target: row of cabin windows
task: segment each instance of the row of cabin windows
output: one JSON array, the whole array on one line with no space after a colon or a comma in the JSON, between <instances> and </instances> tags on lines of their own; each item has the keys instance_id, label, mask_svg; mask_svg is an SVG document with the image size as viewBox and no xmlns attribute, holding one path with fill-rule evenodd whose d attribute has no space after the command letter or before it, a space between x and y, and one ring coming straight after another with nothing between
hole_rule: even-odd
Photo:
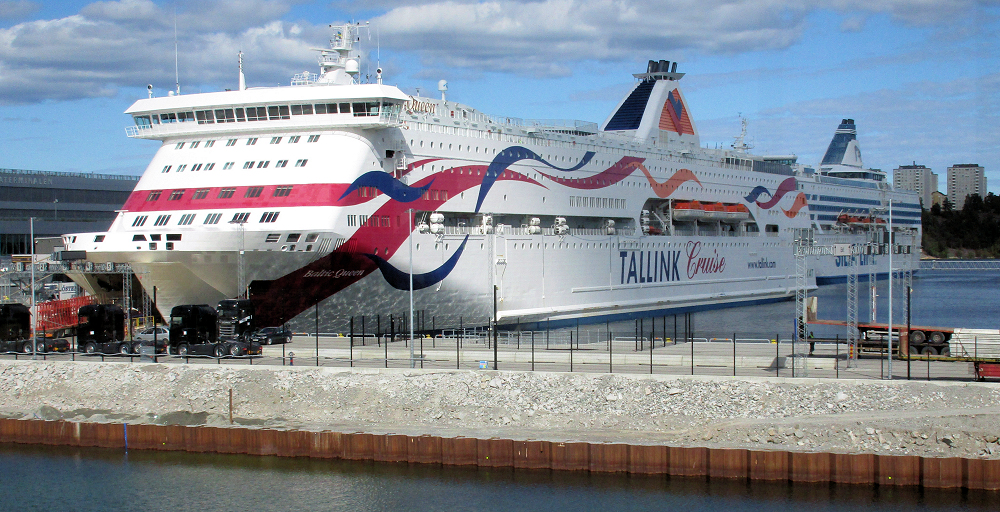
<instances>
[{"instance_id":1,"label":"row of cabin windows","mask_svg":"<svg viewBox=\"0 0 1000 512\"><path fill-rule=\"evenodd\" d=\"M175 149L179 150L184 148L195 149L200 146L201 141L196 141L188 142L179 142L175 144ZM287 136L287 143L293 144L299 142L301 138L299 135ZM270 139L270 144L280 144L285 136L275 136ZM316 134L308 136L307 143L319 142L320 135ZM247 139L246 145L256 145L259 139L258 137L251 137ZM226 147L232 147L236 145L239 139L227 139ZM213 147L216 141L214 140L206 140L204 147L206 148Z\"/></svg>"},{"instance_id":2,"label":"row of cabin windows","mask_svg":"<svg viewBox=\"0 0 1000 512\"><path fill-rule=\"evenodd\" d=\"M569 206L574 207L604 208L613 209L626 209L626 199L620 198L594 197L576 196L569 196Z\"/></svg>"},{"instance_id":3,"label":"row of cabin windows","mask_svg":"<svg viewBox=\"0 0 1000 512\"><path fill-rule=\"evenodd\" d=\"M166 234L166 241L182 241L182 234ZM149 241L162 241L162 235L160 234L149 234ZM142 234L133 235L133 241L147 241L146 236Z\"/></svg>"},{"instance_id":4,"label":"row of cabin windows","mask_svg":"<svg viewBox=\"0 0 1000 512\"><path fill-rule=\"evenodd\" d=\"M389 216L378 216L356 215L347 215L347 225L350 227L366 226L371 227L391 227L391 220ZM396 222L399 222L398 217Z\"/></svg>"},{"instance_id":5,"label":"row of cabin windows","mask_svg":"<svg viewBox=\"0 0 1000 512\"><path fill-rule=\"evenodd\" d=\"M280 212L274 211L272 212L264 212L259 219L258 223L273 223L277 221ZM222 217L222 213L208 213L203 222L204 225L213 225L218 224ZM232 218L231 223L241 224L245 223L249 220L250 212L236 212ZM182 214L176 225L185 226L193 224L197 214ZM163 214L156 217L152 226L158 227L167 225L173 215L167 214ZM149 215L139 215L133 220L132 227L144 227L149 218ZM143 235L135 235L132 241L137 241L137 237Z\"/></svg>"},{"instance_id":6,"label":"row of cabin windows","mask_svg":"<svg viewBox=\"0 0 1000 512\"><path fill-rule=\"evenodd\" d=\"M255 168L259 169L268 168L270 164L270 160L265 161L248 161L244 163L243 169L251 169ZM293 166L297 167L305 167L309 159L298 159ZM275 165L275 168L285 168L290 160L278 160Z\"/></svg>"},{"instance_id":7,"label":"row of cabin windows","mask_svg":"<svg viewBox=\"0 0 1000 512\"><path fill-rule=\"evenodd\" d=\"M288 120L293 115L297 116L319 114L351 114L355 117L378 117L383 107L380 102L344 102L336 103L256 106L213 109L141 115L133 116L137 127L146 128L154 125L181 122L196 122L200 124L219 124L239 122L249 122L275 120ZM394 104L386 104L384 108L391 112L398 110L401 106Z\"/></svg>"},{"instance_id":8,"label":"row of cabin windows","mask_svg":"<svg viewBox=\"0 0 1000 512\"><path fill-rule=\"evenodd\" d=\"M293 189L293 185L281 185L274 188L272 197L286 197L290 196ZM255 186L246 188L243 198L259 198L263 193L265 186ZM234 197L236 191L235 187L220 188L217 199L228 199ZM198 200L207 198L212 189L206 188L194 190L193 199ZM178 189L170 192L167 200L174 201L182 199L187 189ZM155 201L159 200L163 192L162 190L149 191L146 201Z\"/></svg>"},{"instance_id":9,"label":"row of cabin windows","mask_svg":"<svg viewBox=\"0 0 1000 512\"><path fill-rule=\"evenodd\" d=\"M268 168L270 164L270 160L266 161L246 161L242 169L263 168ZM213 170L216 164L214 163L199 163L197 164L190 164L190 171L194 172L203 170L208 171ZM162 168L161 173L168 173L172 171L179 173L188 170L189 164L180 164L175 170L173 165L167 165ZM308 159L297 159L294 165L296 167L304 167L308 164ZM289 160L277 160L275 168L285 168L288 164ZM222 169L227 170L234 168L235 162L226 162Z\"/></svg>"},{"instance_id":10,"label":"row of cabin windows","mask_svg":"<svg viewBox=\"0 0 1000 512\"><path fill-rule=\"evenodd\" d=\"M194 172L203 170L208 171L213 170L215 166L215 163L206 163L208 164L199 163L197 164L191 164L190 171ZM183 164L178 166L175 172L179 173L187 170L189 164ZM161 173L169 173L173 169L173 165L166 165L161 171ZM233 161L224 165L224 170L231 169L233 165Z\"/></svg>"}]
</instances>

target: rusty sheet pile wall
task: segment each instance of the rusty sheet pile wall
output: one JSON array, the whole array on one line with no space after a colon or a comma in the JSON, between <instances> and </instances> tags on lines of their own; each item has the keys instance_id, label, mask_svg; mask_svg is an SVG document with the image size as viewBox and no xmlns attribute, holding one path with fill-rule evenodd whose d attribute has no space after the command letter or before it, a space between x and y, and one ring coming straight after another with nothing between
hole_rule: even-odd
<instances>
[{"instance_id":1,"label":"rusty sheet pile wall","mask_svg":"<svg viewBox=\"0 0 1000 512\"><path fill-rule=\"evenodd\" d=\"M814 482L1000 490L1000 460L753 450L596 443L401 435L395 434L349 433L223 427L106 423L0 419L0 442L128 449L202 452L454 465L648 474L771 481Z\"/></svg>"}]
</instances>

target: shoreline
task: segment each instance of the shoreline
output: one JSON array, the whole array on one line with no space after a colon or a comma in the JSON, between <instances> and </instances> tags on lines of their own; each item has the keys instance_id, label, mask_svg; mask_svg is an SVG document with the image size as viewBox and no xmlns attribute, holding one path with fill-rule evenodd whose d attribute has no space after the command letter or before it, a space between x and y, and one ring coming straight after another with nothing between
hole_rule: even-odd
<instances>
[{"instance_id":1,"label":"shoreline","mask_svg":"<svg viewBox=\"0 0 1000 512\"><path fill-rule=\"evenodd\" d=\"M843 380L806 378L732 377L492 371L187 365L163 363L128 364L92 362L0 361L0 441L122 448L127 427L130 448L280 455L387 460L385 455L412 462L483 464L478 457L481 452L512 467L641 472L700 476L782 480L878 483L896 473L891 484L961 487L1000 489L1000 386L987 383Z\"/></svg>"},{"instance_id":2,"label":"shoreline","mask_svg":"<svg viewBox=\"0 0 1000 512\"><path fill-rule=\"evenodd\" d=\"M558 442L496 438L449 437L315 431L169 425L102 423L79 423L60 421L0 419L0 442L132 450L174 451L385 462L564 471L579 471L714 478L737 480L893 486L915 486L941 489L1000 490L1000 460L784 451L576 442Z\"/></svg>"}]
</instances>

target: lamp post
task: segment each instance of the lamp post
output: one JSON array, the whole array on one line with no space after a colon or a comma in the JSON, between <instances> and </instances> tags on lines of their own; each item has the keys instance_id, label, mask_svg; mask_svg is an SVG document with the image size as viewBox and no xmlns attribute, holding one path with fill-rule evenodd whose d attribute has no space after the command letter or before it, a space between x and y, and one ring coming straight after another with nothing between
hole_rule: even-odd
<instances>
[{"instance_id":1,"label":"lamp post","mask_svg":"<svg viewBox=\"0 0 1000 512\"><path fill-rule=\"evenodd\" d=\"M892 380L893 338L892 340L893 322L893 295L894 281L893 258L894 240L892 228L892 199L890 196L888 210L888 230L887 234L889 278L888 279L889 286L888 295L888 348L889 348L887 356L888 380Z\"/></svg>"},{"instance_id":2,"label":"lamp post","mask_svg":"<svg viewBox=\"0 0 1000 512\"><path fill-rule=\"evenodd\" d=\"M413 282L413 208L407 210L409 226L409 315L410 319L409 323L410 329L409 328L410 341L409 345L410 359L410 364L411 368L415 368L414 350L414 320L413 315L414 311Z\"/></svg>"},{"instance_id":3,"label":"lamp post","mask_svg":"<svg viewBox=\"0 0 1000 512\"><path fill-rule=\"evenodd\" d=\"M238 270L238 299L245 298L244 295L246 293L245 260L245 225L246 219L241 216L238 216L231 221L230 224L236 224L239 234Z\"/></svg>"},{"instance_id":4,"label":"lamp post","mask_svg":"<svg viewBox=\"0 0 1000 512\"><path fill-rule=\"evenodd\" d=\"M29 217L30 229L31 261L30 288L31 286L31 312L32 322L31 326L32 348L32 360L37 359L37 311L35 285L35 257L34 234L33 225L34 217Z\"/></svg>"}]
</instances>

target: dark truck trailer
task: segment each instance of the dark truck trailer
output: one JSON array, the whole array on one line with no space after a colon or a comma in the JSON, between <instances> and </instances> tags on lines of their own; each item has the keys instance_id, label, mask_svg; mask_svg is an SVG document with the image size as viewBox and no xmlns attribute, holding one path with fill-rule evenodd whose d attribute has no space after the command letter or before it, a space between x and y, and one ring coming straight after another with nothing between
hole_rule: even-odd
<instances>
[{"instance_id":1,"label":"dark truck trailer","mask_svg":"<svg viewBox=\"0 0 1000 512\"><path fill-rule=\"evenodd\" d=\"M1 304L0 309L0 351L7 352L19 352L32 353L33 347L30 342L31 334L31 317L29 308L21 304Z\"/></svg>"},{"instance_id":2,"label":"dark truck trailer","mask_svg":"<svg viewBox=\"0 0 1000 512\"><path fill-rule=\"evenodd\" d=\"M169 340L170 352L181 356L194 355L205 355L219 357L229 355L236 356L260 353L260 345L244 342L237 339L219 339L218 332L219 316L215 309L208 305L182 305L172 308L170 321Z\"/></svg>"},{"instance_id":3,"label":"dark truck trailer","mask_svg":"<svg viewBox=\"0 0 1000 512\"><path fill-rule=\"evenodd\" d=\"M125 311L119 306L101 304L97 305L85 305L78 310L78 339L77 346L82 348L83 352L90 354L118 353L127 355L131 353L131 343L125 339L126 331Z\"/></svg>"},{"instance_id":4,"label":"dark truck trailer","mask_svg":"<svg viewBox=\"0 0 1000 512\"><path fill-rule=\"evenodd\" d=\"M70 344L68 339L50 337L43 335L36 335L36 343L31 342L31 315L30 310L27 306L17 303L0 304L0 352L19 352L27 354L53 352L64 352L70 350Z\"/></svg>"}]
</instances>

